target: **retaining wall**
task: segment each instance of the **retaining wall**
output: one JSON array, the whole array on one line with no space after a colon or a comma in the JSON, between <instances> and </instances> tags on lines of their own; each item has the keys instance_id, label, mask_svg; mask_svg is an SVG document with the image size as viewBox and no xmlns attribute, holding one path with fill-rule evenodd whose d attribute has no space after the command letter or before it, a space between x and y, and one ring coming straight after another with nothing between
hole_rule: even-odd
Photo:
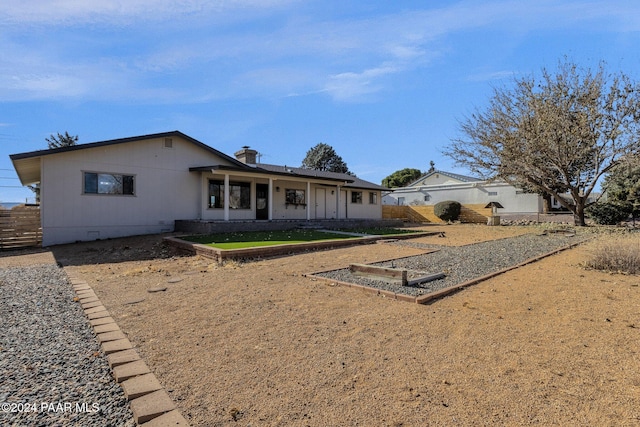
<instances>
[{"instance_id":1,"label":"retaining wall","mask_svg":"<svg viewBox=\"0 0 640 427\"><path fill-rule=\"evenodd\" d=\"M372 220L364 219L360 220L355 219L351 220L326 220L304 221L297 220L287 221L215 221L193 220L175 220L175 232L198 234L211 234L227 232L258 231L266 231L287 230L301 228L353 229L358 228L385 227L399 227L403 226L403 221L399 219L392 219Z\"/></svg>"},{"instance_id":2,"label":"retaining wall","mask_svg":"<svg viewBox=\"0 0 640 427\"><path fill-rule=\"evenodd\" d=\"M419 223L423 222L432 223L445 223L435 215L433 205L403 205L399 206L395 205L383 205L382 208L383 219L398 219L406 222ZM486 224L488 219L492 214L491 208L486 208L481 204L476 204L472 205L462 205L460 217L460 221L464 223L482 223Z\"/></svg>"}]
</instances>

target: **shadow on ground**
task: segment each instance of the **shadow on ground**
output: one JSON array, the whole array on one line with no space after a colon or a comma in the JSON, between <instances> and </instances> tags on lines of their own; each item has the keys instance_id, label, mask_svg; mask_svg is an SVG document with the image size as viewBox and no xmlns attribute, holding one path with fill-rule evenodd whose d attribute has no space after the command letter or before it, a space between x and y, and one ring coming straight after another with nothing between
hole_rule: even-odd
<instances>
[{"instance_id":1,"label":"shadow on ground","mask_svg":"<svg viewBox=\"0 0 640 427\"><path fill-rule=\"evenodd\" d=\"M47 248L53 255L57 263L62 266L74 266L92 264L101 264L164 259L185 255L186 254L163 242L163 238L173 234L156 234L95 241L52 246Z\"/></svg>"}]
</instances>

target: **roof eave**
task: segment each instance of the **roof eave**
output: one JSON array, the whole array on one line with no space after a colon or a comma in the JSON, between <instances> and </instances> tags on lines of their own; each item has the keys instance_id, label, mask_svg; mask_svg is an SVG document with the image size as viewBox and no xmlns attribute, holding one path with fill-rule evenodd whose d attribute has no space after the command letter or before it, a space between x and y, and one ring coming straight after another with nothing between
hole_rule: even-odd
<instances>
[{"instance_id":1,"label":"roof eave","mask_svg":"<svg viewBox=\"0 0 640 427\"><path fill-rule=\"evenodd\" d=\"M179 137L184 139L242 168L249 167L235 158L221 152L183 133L176 130L172 131L145 135L123 138L69 146L14 154L10 155L10 160L20 160L28 158L37 157L66 152L106 146L125 143L158 138L175 137Z\"/></svg>"},{"instance_id":2,"label":"roof eave","mask_svg":"<svg viewBox=\"0 0 640 427\"><path fill-rule=\"evenodd\" d=\"M215 165L211 166L192 167L188 170L192 172L223 171L240 172L253 174L270 175L283 176L295 178L311 179L321 181L329 181L334 182L351 183L356 182L352 179L347 179L326 177L322 177L311 175L300 174L291 172L280 172L263 169L259 167L235 168L237 167L222 165Z\"/></svg>"},{"instance_id":3,"label":"roof eave","mask_svg":"<svg viewBox=\"0 0 640 427\"><path fill-rule=\"evenodd\" d=\"M41 182L41 156L36 157L32 157L21 159L15 159L11 156L11 160L22 185L24 186Z\"/></svg>"}]
</instances>

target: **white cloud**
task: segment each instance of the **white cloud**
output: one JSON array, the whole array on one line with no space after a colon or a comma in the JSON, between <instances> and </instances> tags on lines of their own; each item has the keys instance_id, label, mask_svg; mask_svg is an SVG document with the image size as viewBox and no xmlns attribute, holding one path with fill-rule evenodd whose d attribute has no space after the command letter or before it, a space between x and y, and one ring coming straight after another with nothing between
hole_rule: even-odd
<instances>
[{"instance_id":1,"label":"white cloud","mask_svg":"<svg viewBox=\"0 0 640 427\"><path fill-rule=\"evenodd\" d=\"M83 85L81 81L65 75L60 75L44 74L42 75L29 75L13 76L9 85L10 88L16 91L21 91L37 93L46 94L54 93L56 94L63 93L69 96L75 96L84 93Z\"/></svg>"},{"instance_id":2,"label":"white cloud","mask_svg":"<svg viewBox=\"0 0 640 427\"><path fill-rule=\"evenodd\" d=\"M640 27L640 5L626 3L531 1L463 1L438 9L414 10L348 19L340 17L320 20L306 14L305 3L298 0L120 0L91 1L71 0L25 0L3 0L0 4L0 23L14 24L0 39L4 60L0 67L0 99L11 99L65 96L89 97L95 99L109 98L124 91L129 97L178 96L185 102L228 96L279 96L325 92L338 101L360 100L387 87L392 77L429 65L433 59L455 51L457 45L448 38L461 34L471 38L479 28L519 34L551 27L563 28L586 22L593 28L613 27L622 22L626 28ZM55 29L43 29L44 44L33 37L29 25L64 25L64 35L58 38ZM503 78L508 71L474 74L469 78L476 81ZM100 32L85 25L92 23L102 24ZM86 26L74 32L74 24Z\"/></svg>"},{"instance_id":3,"label":"white cloud","mask_svg":"<svg viewBox=\"0 0 640 427\"><path fill-rule=\"evenodd\" d=\"M361 99L365 96L377 92L382 89L382 85L378 82L380 78L399 71L396 67L388 65L376 68L368 69L360 73L348 72L333 75L329 77L329 81L326 84L324 90L330 94L335 99L340 101Z\"/></svg>"},{"instance_id":4,"label":"white cloud","mask_svg":"<svg viewBox=\"0 0 640 427\"><path fill-rule=\"evenodd\" d=\"M58 24L73 25L91 23L134 24L143 21L155 21L180 18L186 16L212 15L237 10L256 10L276 8L291 4L293 0L104 0L100 1L82 0L3 0L0 6L0 22L18 23Z\"/></svg>"}]
</instances>

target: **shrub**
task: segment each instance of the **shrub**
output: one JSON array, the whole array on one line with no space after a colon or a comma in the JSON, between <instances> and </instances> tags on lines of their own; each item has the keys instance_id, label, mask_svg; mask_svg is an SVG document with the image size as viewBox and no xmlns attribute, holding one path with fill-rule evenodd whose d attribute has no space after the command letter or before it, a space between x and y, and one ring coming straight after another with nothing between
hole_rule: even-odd
<instances>
[{"instance_id":1,"label":"shrub","mask_svg":"<svg viewBox=\"0 0 640 427\"><path fill-rule=\"evenodd\" d=\"M629 236L611 236L598 239L590 248L590 257L584 264L589 268L619 273L636 274L640 274L640 240L636 234Z\"/></svg>"},{"instance_id":2,"label":"shrub","mask_svg":"<svg viewBox=\"0 0 640 427\"><path fill-rule=\"evenodd\" d=\"M436 216L444 221L454 221L458 219L460 215L461 209L461 204L456 201L443 201L438 203L434 207L434 213Z\"/></svg>"},{"instance_id":3,"label":"shrub","mask_svg":"<svg viewBox=\"0 0 640 427\"><path fill-rule=\"evenodd\" d=\"M603 225L615 225L622 221L626 220L630 215L632 207L626 204L604 202L606 203L597 203L590 206L587 210L587 214L595 223Z\"/></svg>"}]
</instances>

